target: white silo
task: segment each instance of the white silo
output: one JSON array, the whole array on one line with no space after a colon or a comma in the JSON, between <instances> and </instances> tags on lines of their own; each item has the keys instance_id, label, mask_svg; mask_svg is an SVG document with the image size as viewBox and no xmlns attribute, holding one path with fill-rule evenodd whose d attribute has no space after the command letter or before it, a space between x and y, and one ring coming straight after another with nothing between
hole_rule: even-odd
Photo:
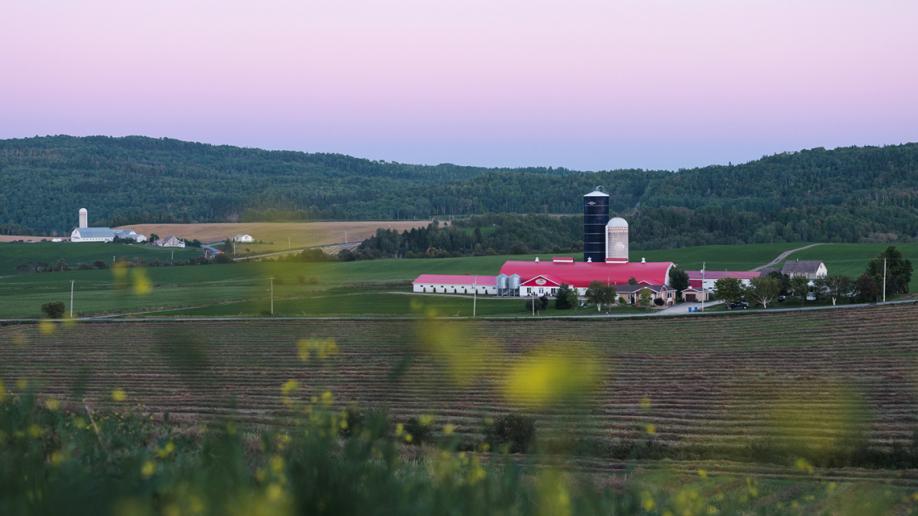
<instances>
[{"instance_id":1,"label":"white silo","mask_svg":"<svg viewBox=\"0 0 918 516\"><path fill-rule=\"evenodd\" d=\"M88 228L88 210L82 207L79 211L79 228Z\"/></svg>"},{"instance_id":2,"label":"white silo","mask_svg":"<svg viewBox=\"0 0 918 516\"><path fill-rule=\"evenodd\" d=\"M611 218L606 226L606 263L627 263L629 260L629 233L628 224L625 219L618 217Z\"/></svg>"}]
</instances>

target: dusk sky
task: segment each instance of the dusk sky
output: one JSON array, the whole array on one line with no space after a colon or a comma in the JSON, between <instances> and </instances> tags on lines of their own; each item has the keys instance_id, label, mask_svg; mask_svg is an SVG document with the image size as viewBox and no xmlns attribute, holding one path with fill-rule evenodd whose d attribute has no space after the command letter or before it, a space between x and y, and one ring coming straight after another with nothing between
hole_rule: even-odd
<instances>
[{"instance_id":1,"label":"dusk sky","mask_svg":"<svg viewBox=\"0 0 918 516\"><path fill-rule=\"evenodd\" d=\"M453 163L498 166L546 165L584 169L673 168L751 160L771 153L820 146L874 145L918 141L918 0L639 0L627 1L453 0L143 1L123 0L98 1L6 0L0 33L0 138L53 134L143 135L264 148L344 153L361 157L420 163Z\"/></svg>"}]
</instances>

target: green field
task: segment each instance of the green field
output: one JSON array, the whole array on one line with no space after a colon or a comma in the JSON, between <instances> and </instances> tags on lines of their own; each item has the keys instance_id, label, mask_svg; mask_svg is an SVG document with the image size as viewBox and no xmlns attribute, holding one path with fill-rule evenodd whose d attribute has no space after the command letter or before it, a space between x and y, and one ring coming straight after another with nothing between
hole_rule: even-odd
<instances>
[{"instance_id":1,"label":"green field","mask_svg":"<svg viewBox=\"0 0 918 516\"><path fill-rule=\"evenodd\" d=\"M126 244L51 242L37 242L35 243L0 243L0 277L16 273L18 266L30 263L45 263L52 265L63 259L71 268L75 268L80 264L91 264L96 261L101 261L110 267L115 259L150 262L156 260L163 263L170 263L174 256L174 261L186 261L191 258L202 256L202 250L193 248L177 249L160 248L145 244Z\"/></svg>"},{"instance_id":2,"label":"green field","mask_svg":"<svg viewBox=\"0 0 918 516\"><path fill-rule=\"evenodd\" d=\"M431 309L442 315L471 315L471 300L466 298L407 295L410 281L422 273L465 274L496 274L507 256L491 256L433 259L410 259L315 263L267 262L201 266L149 267L128 270L120 281L113 270L74 270L65 272L10 274L22 261L37 260L51 261L62 255L71 263L105 258L118 251L123 258L165 259L171 251L146 247L105 244L49 244L0 244L0 263L8 273L0 278L0 318L37 317L42 304L51 301L69 302L70 281L75 281L76 314L91 315L110 313L161 313L165 315L256 315L269 311L269 278L274 278L275 314L282 315L401 315L421 314ZM770 261L782 251L804 245L792 243L726 246L705 246L665 250L632 251L632 259L671 260L687 269L697 269L706 261L708 270L729 269L747 270ZM818 246L800 253L800 258L824 258L832 274L838 271L853 276L863 270L868 260L882 249L883 245L832 244ZM525 315L524 307L521 301L480 298L478 309L480 315ZM918 245L901 246L908 256L918 256ZM138 282L149 284L150 289L134 289ZM200 251L183 250L183 258ZM533 260L534 255L510 257ZM549 259L551 254L543 254L540 258Z\"/></svg>"}]
</instances>

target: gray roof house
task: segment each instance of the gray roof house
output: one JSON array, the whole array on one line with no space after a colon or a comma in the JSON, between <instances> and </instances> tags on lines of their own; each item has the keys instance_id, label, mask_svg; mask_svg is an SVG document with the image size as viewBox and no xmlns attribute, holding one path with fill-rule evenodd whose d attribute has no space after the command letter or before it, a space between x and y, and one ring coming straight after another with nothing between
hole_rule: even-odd
<instances>
[{"instance_id":1,"label":"gray roof house","mask_svg":"<svg viewBox=\"0 0 918 516\"><path fill-rule=\"evenodd\" d=\"M801 276L813 280L827 275L827 269L825 265L822 261L814 260L796 260L785 262L781 270L782 273L790 277L797 277Z\"/></svg>"}]
</instances>

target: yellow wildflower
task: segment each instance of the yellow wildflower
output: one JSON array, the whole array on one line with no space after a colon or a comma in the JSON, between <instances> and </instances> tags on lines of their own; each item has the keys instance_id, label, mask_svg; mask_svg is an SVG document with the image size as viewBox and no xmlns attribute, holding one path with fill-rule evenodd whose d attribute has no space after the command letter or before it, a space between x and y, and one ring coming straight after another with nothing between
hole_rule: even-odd
<instances>
[{"instance_id":1,"label":"yellow wildflower","mask_svg":"<svg viewBox=\"0 0 918 516\"><path fill-rule=\"evenodd\" d=\"M113 401L118 402L124 402L127 398L127 394L122 388L117 388L112 391L111 396Z\"/></svg>"},{"instance_id":2,"label":"yellow wildflower","mask_svg":"<svg viewBox=\"0 0 918 516\"><path fill-rule=\"evenodd\" d=\"M327 405L331 405L331 404L333 400L333 395L331 391L326 390L322 393L321 398L322 403L327 406Z\"/></svg>"},{"instance_id":3,"label":"yellow wildflower","mask_svg":"<svg viewBox=\"0 0 918 516\"><path fill-rule=\"evenodd\" d=\"M282 395L287 396L299 389L299 382L293 379L289 379L283 384L281 388Z\"/></svg>"},{"instance_id":4,"label":"yellow wildflower","mask_svg":"<svg viewBox=\"0 0 918 516\"><path fill-rule=\"evenodd\" d=\"M140 473L143 478L148 478L154 475L156 471L156 464L152 461L149 460L144 462L141 468Z\"/></svg>"},{"instance_id":5,"label":"yellow wildflower","mask_svg":"<svg viewBox=\"0 0 918 516\"><path fill-rule=\"evenodd\" d=\"M16 380L16 386L17 390L22 391L26 390L28 387L29 383L27 379L23 378L20 378Z\"/></svg>"},{"instance_id":6,"label":"yellow wildflower","mask_svg":"<svg viewBox=\"0 0 918 516\"><path fill-rule=\"evenodd\" d=\"M641 409L647 410L651 408L651 400L649 397L645 396L639 401L639 405Z\"/></svg>"},{"instance_id":7,"label":"yellow wildflower","mask_svg":"<svg viewBox=\"0 0 918 516\"><path fill-rule=\"evenodd\" d=\"M706 470L704 469L698 469L697 472L698 476L703 479L707 479L708 478L708 474Z\"/></svg>"},{"instance_id":8,"label":"yellow wildflower","mask_svg":"<svg viewBox=\"0 0 918 516\"><path fill-rule=\"evenodd\" d=\"M163 447L157 450L157 454L160 459L164 459L173 453L175 449L175 445L172 441L168 441Z\"/></svg>"},{"instance_id":9,"label":"yellow wildflower","mask_svg":"<svg viewBox=\"0 0 918 516\"><path fill-rule=\"evenodd\" d=\"M283 457L279 455L274 455L270 461L270 467L272 472L279 475L279 474L283 473L284 469L284 465L285 465Z\"/></svg>"},{"instance_id":10,"label":"yellow wildflower","mask_svg":"<svg viewBox=\"0 0 918 516\"><path fill-rule=\"evenodd\" d=\"M146 295L151 293L153 289L152 283L143 269L135 268L132 273L133 283L133 293L136 295Z\"/></svg>"},{"instance_id":11,"label":"yellow wildflower","mask_svg":"<svg viewBox=\"0 0 918 516\"><path fill-rule=\"evenodd\" d=\"M654 424L650 423L646 424L645 429L646 433L650 435L655 435L656 433L656 428Z\"/></svg>"},{"instance_id":12,"label":"yellow wildflower","mask_svg":"<svg viewBox=\"0 0 918 516\"><path fill-rule=\"evenodd\" d=\"M395 431L395 435L397 436L401 436L404 432L404 424L402 423L397 423L396 426Z\"/></svg>"},{"instance_id":13,"label":"yellow wildflower","mask_svg":"<svg viewBox=\"0 0 918 516\"><path fill-rule=\"evenodd\" d=\"M37 438L41 437L44 431L41 427L36 424L31 424L27 430L29 436L33 438Z\"/></svg>"},{"instance_id":14,"label":"yellow wildflower","mask_svg":"<svg viewBox=\"0 0 918 516\"><path fill-rule=\"evenodd\" d=\"M433 416L429 415L422 415L419 417L419 421L420 425L424 426L428 426L432 424L434 419Z\"/></svg>"},{"instance_id":15,"label":"yellow wildflower","mask_svg":"<svg viewBox=\"0 0 918 516\"><path fill-rule=\"evenodd\" d=\"M60 464L64 461L65 457L62 451L58 450L53 451L49 457L49 461L51 464L56 466Z\"/></svg>"},{"instance_id":16,"label":"yellow wildflower","mask_svg":"<svg viewBox=\"0 0 918 516\"><path fill-rule=\"evenodd\" d=\"M55 332L56 326L54 322L47 320L43 320L38 323L38 328L39 332L43 335L49 335Z\"/></svg>"},{"instance_id":17,"label":"yellow wildflower","mask_svg":"<svg viewBox=\"0 0 918 516\"><path fill-rule=\"evenodd\" d=\"M454 433L456 428L456 425L449 423L443 426L443 433L446 435L450 435Z\"/></svg>"},{"instance_id":18,"label":"yellow wildflower","mask_svg":"<svg viewBox=\"0 0 918 516\"><path fill-rule=\"evenodd\" d=\"M51 411L55 411L59 409L60 407L60 401L54 398L49 398L45 400L45 405L47 409Z\"/></svg>"}]
</instances>

